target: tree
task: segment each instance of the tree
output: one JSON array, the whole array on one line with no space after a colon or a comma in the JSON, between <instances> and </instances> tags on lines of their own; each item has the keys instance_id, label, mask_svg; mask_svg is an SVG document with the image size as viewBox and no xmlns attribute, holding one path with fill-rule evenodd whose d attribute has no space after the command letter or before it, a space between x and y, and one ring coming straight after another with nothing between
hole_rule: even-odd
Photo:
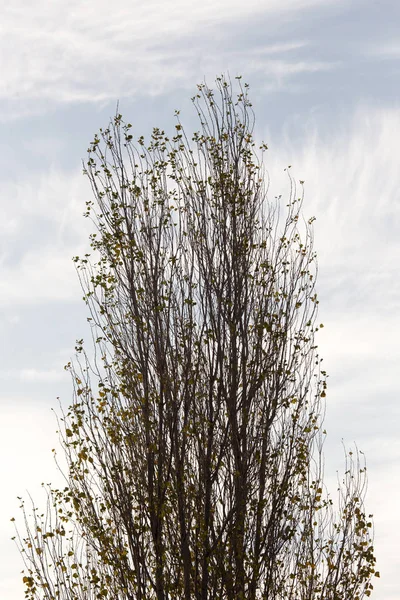
<instances>
[{"instance_id":1,"label":"tree","mask_svg":"<svg viewBox=\"0 0 400 600\"><path fill-rule=\"evenodd\" d=\"M61 438L68 465L65 489L48 489L48 510L42 515L33 505L33 522L24 509L27 535L17 537L25 562L24 582L26 599L180 599L357 600L370 595L375 568L370 521L363 508L367 474L358 454L348 456L337 508L323 485L322 425L327 384L315 343L318 298L315 289L316 268L311 219L301 219L303 198L288 170L289 197L285 207L281 197L272 202L267 199L267 177L253 138L254 118L245 83L235 98L231 83L222 77L216 80L217 93L202 84L193 100L202 128L189 140L176 113L175 135L170 139L156 127L147 146L142 136L136 140L119 113L91 142L84 171L90 181L95 200L88 200L86 214L97 227L91 238L92 254L75 260L90 314L96 356L90 360L79 340L76 364L69 364L74 387L73 403L60 419Z\"/></svg>"}]
</instances>

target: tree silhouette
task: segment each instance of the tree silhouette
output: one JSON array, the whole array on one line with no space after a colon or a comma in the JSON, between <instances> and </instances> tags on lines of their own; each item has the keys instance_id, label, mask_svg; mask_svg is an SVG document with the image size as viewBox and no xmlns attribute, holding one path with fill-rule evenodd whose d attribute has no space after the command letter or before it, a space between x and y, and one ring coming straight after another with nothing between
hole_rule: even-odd
<instances>
[{"instance_id":1,"label":"tree silhouette","mask_svg":"<svg viewBox=\"0 0 400 600\"><path fill-rule=\"evenodd\" d=\"M24 581L26 599L227 600L357 600L370 595L375 562L371 537L372 524L362 508L366 485L365 464L349 452L336 507L323 486L323 423L326 378L315 342L317 306L315 254L313 250L312 220L302 219L303 198L288 170L289 199L267 200L268 179L253 139L254 117L246 86L238 79L238 95L223 76L216 81L216 93L202 83L193 99L201 129L188 139L178 115L172 139L156 127L147 146L143 137L135 138L119 113L91 142L85 167L95 197L87 202L86 214L97 227L91 238L92 254L75 260L91 317L95 354L90 360L79 341L76 364L69 364L74 387L73 403L60 419L61 438L68 464L65 489L48 489L48 510L42 514L33 505L33 521L23 506L27 533L17 538L25 561ZM260 145L261 157L268 147Z\"/></svg>"}]
</instances>

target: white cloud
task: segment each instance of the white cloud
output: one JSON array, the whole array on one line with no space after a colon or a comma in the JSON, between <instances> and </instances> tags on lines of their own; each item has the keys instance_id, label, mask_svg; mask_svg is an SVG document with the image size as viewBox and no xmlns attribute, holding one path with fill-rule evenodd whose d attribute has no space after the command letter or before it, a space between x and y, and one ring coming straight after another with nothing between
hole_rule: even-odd
<instances>
[{"instance_id":1,"label":"white cloud","mask_svg":"<svg viewBox=\"0 0 400 600\"><path fill-rule=\"evenodd\" d=\"M46 498L40 488L41 481L50 481L56 485L62 484L62 476L57 470L51 450L58 446L57 425L55 417L46 404L34 403L27 397L8 398L3 396L0 399L0 422L7 425L2 427L0 439L0 480L4 483L0 499L0 510L2 517L0 524L0 554L2 558L0 566L0 597L6 599L16 598L23 593L23 586L19 574L23 566L22 560L10 539L15 533L13 523L10 522L11 517L15 517L23 533L21 514L19 508L20 503L16 496L23 496L27 500L27 489L41 506L45 506Z\"/></svg>"},{"instance_id":2,"label":"white cloud","mask_svg":"<svg viewBox=\"0 0 400 600\"><path fill-rule=\"evenodd\" d=\"M59 250L57 255L53 255L51 246L36 252L28 251L18 264L2 269L2 277L0 281L0 306L10 306L29 304L51 300L61 300L66 301L79 300L80 290L70 257Z\"/></svg>"},{"instance_id":3,"label":"white cloud","mask_svg":"<svg viewBox=\"0 0 400 600\"><path fill-rule=\"evenodd\" d=\"M0 43L2 82L0 97L3 101L2 119L46 110L52 102L98 102L142 94L157 94L177 87L191 87L200 73L196 67L201 60L201 74L213 75L232 66L239 71L244 68L247 73L259 69L273 77L285 77L302 72L332 68L321 61L266 60L259 66L260 56L275 55L297 49L305 42L282 43L256 49L250 45L240 51L239 57L217 41L229 38L229 29L236 24L266 15L273 19L286 17L311 8L326 8L331 2L319 0L270 0L267 4L261 0L250 0L244 3L239 0L188 2L184 0L136 2L121 0L113 3L112 10L106 0L82 3L75 0L68 3L42 0L29 7L24 0L16 0L2 11L3 32Z\"/></svg>"},{"instance_id":4,"label":"white cloud","mask_svg":"<svg viewBox=\"0 0 400 600\"><path fill-rule=\"evenodd\" d=\"M291 171L296 180L305 179L305 198L304 211L307 216L315 215L317 219L315 225L316 247L319 256L320 280L331 300L329 310L341 315L357 313L364 317L367 310L382 311L382 317L394 316L392 312L399 309L400 281L396 275L400 254L399 230L400 222L400 192L398 186L398 166L397 147L400 134L400 113L395 110L380 110L364 107L352 117L346 116L333 134L319 135L317 121L312 119L303 125L294 119L279 140L268 140L270 148L266 161L271 177L271 197L281 193L285 186L284 165L293 164ZM292 133L297 135L294 143Z\"/></svg>"},{"instance_id":5,"label":"white cloud","mask_svg":"<svg viewBox=\"0 0 400 600\"><path fill-rule=\"evenodd\" d=\"M40 370L33 368L29 368L20 370L20 377L23 381L32 382L47 382L64 381L66 373L60 369Z\"/></svg>"},{"instance_id":6,"label":"white cloud","mask_svg":"<svg viewBox=\"0 0 400 600\"><path fill-rule=\"evenodd\" d=\"M0 186L0 205L3 223L14 226L4 226L0 243L0 262L2 269L0 281L0 307L35 303L50 300L77 300L81 297L80 288L72 261L74 255L87 252L89 246L88 237L91 225L82 216L87 195L91 193L85 180L80 171L68 172L50 169L50 171L12 182L4 181Z\"/></svg>"},{"instance_id":7,"label":"white cloud","mask_svg":"<svg viewBox=\"0 0 400 600\"><path fill-rule=\"evenodd\" d=\"M336 121L336 130L322 135L320 123L314 117L302 125L295 116L287 125L286 134L277 140L264 136L270 147L266 162L271 178L271 197L284 192L286 184L283 168L290 163L293 178L305 180L305 216L315 215L315 248L319 257L320 319L325 325L318 338L319 349L324 359L324 367L330 375L328 390L326 423L331 452L343 435L346 446L355 439L366 454L369 470L369 491L366 502L367 510L375 514L376 534L375 544L382 578L374 582L378 597L397 599L398 591L394 586L400 563L397 541L400 533L400 521L397 508L400 501L400 482L398 432L399 409L397 400L400 327L400 281L398 267L400 260L400 191L398 185L398 141L400 137L400 114L398 110L378 109L365 106L352 115L347 115ZM330 465L340 465L340 451L328 454Z\"/></svg>"},{"instance_id":8,"label":"white cloud","mask_svg":"<svg viewBox=\"0 0 400 600\"><path fill-rule=\"evenodd\" d=\"M370 44L363 50L370 56L386 59L396 59L400 58L400 44L397 38L383 43L377 44Z\"/></svg>"}]
</instances>

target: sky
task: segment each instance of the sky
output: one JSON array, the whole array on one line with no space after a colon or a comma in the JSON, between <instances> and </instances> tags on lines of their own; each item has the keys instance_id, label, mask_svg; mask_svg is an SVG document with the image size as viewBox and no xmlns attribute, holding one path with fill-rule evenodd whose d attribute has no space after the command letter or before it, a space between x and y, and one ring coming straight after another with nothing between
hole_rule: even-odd
<instances>
[{"instance_id":1,"label":"sky","mask_svg":"<svg viewBox=\"0 0 400 600\"><path fill-rule=\"evenodd\" d=\"M382 578L374 580L376 600L398 600L400 516L400 413L398 396L400 320L400 180L399 163L400 115L400 5L397 0L194 0L95 0L35 0L14 0L0 7L0 382L0 599L19 600L23 597L21 558L10 539L14 532L10 518L19 514L17 497L32 495L39 506L46 502L39 483L59 480L50 449L58 447L54 409L72 399L70 380L62 367L73 357L75 340L88 335L87 312L71 258L88 250L89 225L82 215L86 201L91 195L88 182L83 176L81 161L95 132L106 125L117 108L132 125L134 135L148 134L154 125L173 132L175 108L181 110L182 122L189 131L198 128L190 99L204 79L211 86L219 74L240 75L248 82L256 118L255 137L268 143L266 165L271 179L270 196L289 194L286 166L290 165L294 180L305 180L304 215L315 216L315 248L318 254L320 317L325 326L317 340L328 374L326 466L328 486L335 493L336 472L344 469L343 445L357 444L367 458L369 480L366 511L374 514L377 563Z\"/></svg>"}]
</instances>

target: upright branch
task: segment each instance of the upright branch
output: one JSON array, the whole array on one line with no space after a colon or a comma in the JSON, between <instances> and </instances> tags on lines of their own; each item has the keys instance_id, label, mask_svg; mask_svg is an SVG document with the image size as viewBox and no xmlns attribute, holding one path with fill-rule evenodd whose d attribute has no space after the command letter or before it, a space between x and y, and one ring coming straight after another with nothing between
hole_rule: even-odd
<instances>
[{"instance_id":1,"label":"upright branch","mask_svg":"<svg viewBox=\"0 0 400 600\"><path fill-rule=\"evenodd\" d=\"M26 599L68 599L117 598L123 600L257 600L360 600L372 590L371 577L375 573L370 521L364 515L365 466L350 455L337 513L323 485L322 422L327 383L315 343L317 306L315 254L313 248L312 220L302 218L303 190L299 193L288 169L288 199L267 200L268 181L262 158L268 147L262 143L258 159L253 138L254 117L246 86L238 80L239 92L235 99L230 82L218 77L216 93L202 83L193 99L201 129L188 139L178 115L173 138L155 127L147 146L143 137L135 138L119 113L91 142L85 167L95 199L88 200L86 214L97 228L91 237L92 257L75 258L94 333L95 359L90 361L79 342L77 349L80 359L71 369L74 385L74 402L62 417L63 445L69 466L64 490L49 490L48 514L27 525L27 538L19 538L26 565Z\"/></svg>"}]
</instances>

